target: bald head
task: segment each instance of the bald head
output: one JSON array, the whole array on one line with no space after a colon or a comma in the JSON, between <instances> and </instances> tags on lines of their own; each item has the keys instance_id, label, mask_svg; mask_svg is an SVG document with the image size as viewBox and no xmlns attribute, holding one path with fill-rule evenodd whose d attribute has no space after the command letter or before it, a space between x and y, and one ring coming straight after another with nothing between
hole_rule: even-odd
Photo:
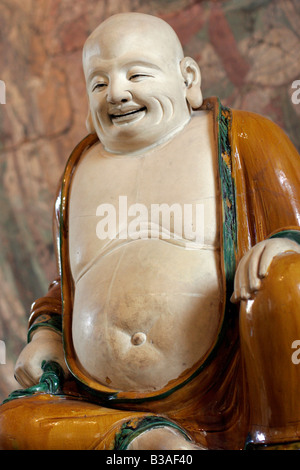
<instances>
[{"instance_id":1,"label":"bald head","mask_svg":"<svg viewBox=\"0 0 300 470\"><path fill-rule=\"evenodd\" d=\"M83 63L84 69L88 58L92 52L99 53L104 57L110 54L119 55L122 51L123 40L126 36L126 47L137 47L137 45L141 48L151 49L155 47L154 54L163 55L169 63L176 61L177 65L183 59L184 55L182 47L178 37L170 25L160 18L151 15L139 13L124 13L111 16L103 22L93 31L84 44L83 53Z\"/></svg>"}]
</instances>

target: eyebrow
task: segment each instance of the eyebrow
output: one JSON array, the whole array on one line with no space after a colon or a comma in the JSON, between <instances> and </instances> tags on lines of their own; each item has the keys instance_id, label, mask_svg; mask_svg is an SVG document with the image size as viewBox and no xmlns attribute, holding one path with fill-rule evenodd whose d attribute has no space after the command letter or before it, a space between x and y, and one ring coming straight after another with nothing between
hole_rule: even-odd
<instances>
[{"instance_id":1,"label":"eyebrow","mask_svg":"<svg viewBox=\"0 0 300 470\"><path fill-rule=\"evenodd\" d=\"M155 64L151 62L149 62L145 60L140 60L136 61L132 61L128 63L125 64L130 67L137 66L142 66L150 68L157 70L161 70L161 68Z\"/></svg>"},{"instance_id":2,"label":"eyebrow","mask_svg":"<svg viewBox=\"0 0 300 470\"><path fill-rule=\"evenodd\" d=\"M88 75L87 79L87 83L90 83L95 76L100 75L98 74L102 72L99 70L101 69L97 68L95 69Z\"/></svg>"},{"instance_id":3,"label":"eyebrow","mask_svg":"<svg viewBox=\"0 0 300 470\"><path fill-rule=\"evenodd\" d=\"M161 71L161 68L155 64L151 62L142 59L140 60L135 60L128 62L124 61L124 65L121 66L123 67L129 67L140 66L156 70ZM96 68L89 74L87 78L87 82L90 82L94 77L100 73L105 75L105 73L101 68L96 66Z\"/></svg>"}]
</instances>

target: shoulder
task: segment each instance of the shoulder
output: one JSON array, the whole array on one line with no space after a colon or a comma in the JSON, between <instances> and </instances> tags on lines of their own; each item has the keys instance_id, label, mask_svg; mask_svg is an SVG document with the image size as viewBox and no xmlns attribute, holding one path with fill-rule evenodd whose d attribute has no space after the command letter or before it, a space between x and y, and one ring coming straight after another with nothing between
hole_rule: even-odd
<instances>
[{"instance_id":1,"label":"shoulder","mask_svg":"<svg viewBox=\"0 0 300 470\"><path fill-rule=\"evenodd\" d=\"M78 166L83 157L88 153L90 153L95 145L99 144L99 140L96 134L89 134L81 140L74 148L69 157L67 161L63 172L62 179L63 185L69 184L72 178L74 171Z\"/></svg>"},{"instance_id":2,"label":"shoulder","mask_svg":"<svg viewBox=\"0 0 300 470\"><path fill-rule=\"evenodd\" d=\"M232 121L232 126L233 130L241 131L242 130L247 130L250 135L253 135L253 133L268 132L274 133L275 132L283 132L281 128L275 123L270 119L264 116L257 113L241 110L235 109L231 109Z\"/></svg>"},{"instance_id":3,"label":"shoulder","mask_svg":"<svg viewBox=\"0 0 300 470\"><path fill-rule=\"evenodd\" d=\"M67 163L67 167L76 165L83 155L86 154L91 151L94 147L94 146L99 144L99 140L96 134L89 134L81 140L75 147L70 156Z\"/></svg>"},{"instance_id":4,"label":"shoulder","mask_svg":"<svg viewBox=\"0 0 300 470\"><path fill-rule=\"evenodd\" d=\"M231 109L232 122L231 123L231 142L233 147L239 148L245 151L250 150L258 155L266 154L271 156L276 154L279 159L280 155L284 156L288 155L291 159L295 158L300 161L298 152L294 145L289 138L285 131L270 119L259 114L247 111Z\"/></svg>"}]
</instances>

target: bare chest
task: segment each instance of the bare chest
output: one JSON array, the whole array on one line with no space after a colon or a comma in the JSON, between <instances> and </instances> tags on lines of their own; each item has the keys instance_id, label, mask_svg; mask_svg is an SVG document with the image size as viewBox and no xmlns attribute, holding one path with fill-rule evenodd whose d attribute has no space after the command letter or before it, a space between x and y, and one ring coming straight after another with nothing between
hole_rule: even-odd
<instances>
[{"instance_id":1,"label":"bare chest","mask_svg":"<svg viewBox=\"0 0 300 470\"><path fill-rule=\"evenodd\" d=\"M218 213L219 195L216 161L209 134L196 133L193 128L181 138L141 156L115 156L101 155L97 146L85 156L75 174L72 185L69 215L71 268L75 280L81 272L95 257L127 242L140 239L160 239L174 242L182 246L193 248L210 247L218 247L219 241Z\"/></svg>"}]
</instances>

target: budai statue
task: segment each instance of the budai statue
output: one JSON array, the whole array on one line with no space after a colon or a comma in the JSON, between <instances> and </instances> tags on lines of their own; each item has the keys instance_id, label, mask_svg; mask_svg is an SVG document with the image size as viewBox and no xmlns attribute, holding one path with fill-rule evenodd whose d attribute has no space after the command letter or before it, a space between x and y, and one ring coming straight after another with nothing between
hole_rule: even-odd
<instances>
[{"instance_id":1,"label":"budai statue","mask_svg":"<svg viewBox=\"0 0 300 470\"><path fill-rule=\"evenodd\" d=\"M202 98L200 70L195 60L185 56L174 30L159 18L138 13L124 13L108 18L88 38L83 49L83 65L89 104L87 123L89 133L72 152L59 185L54 214L54 240L57 254L58 278L52 283L46 296L34 302L29 320L28 343L18 358L15 373L22 389L11 394L0 408L0 447L4 449L250 449L298 448L300 441L300 403L298 398L300 367L292 359L294 342L300 339L300 157L283 131L269 120L256 114L225 108L217 98Z\"/></svg>"}]
</instances>

